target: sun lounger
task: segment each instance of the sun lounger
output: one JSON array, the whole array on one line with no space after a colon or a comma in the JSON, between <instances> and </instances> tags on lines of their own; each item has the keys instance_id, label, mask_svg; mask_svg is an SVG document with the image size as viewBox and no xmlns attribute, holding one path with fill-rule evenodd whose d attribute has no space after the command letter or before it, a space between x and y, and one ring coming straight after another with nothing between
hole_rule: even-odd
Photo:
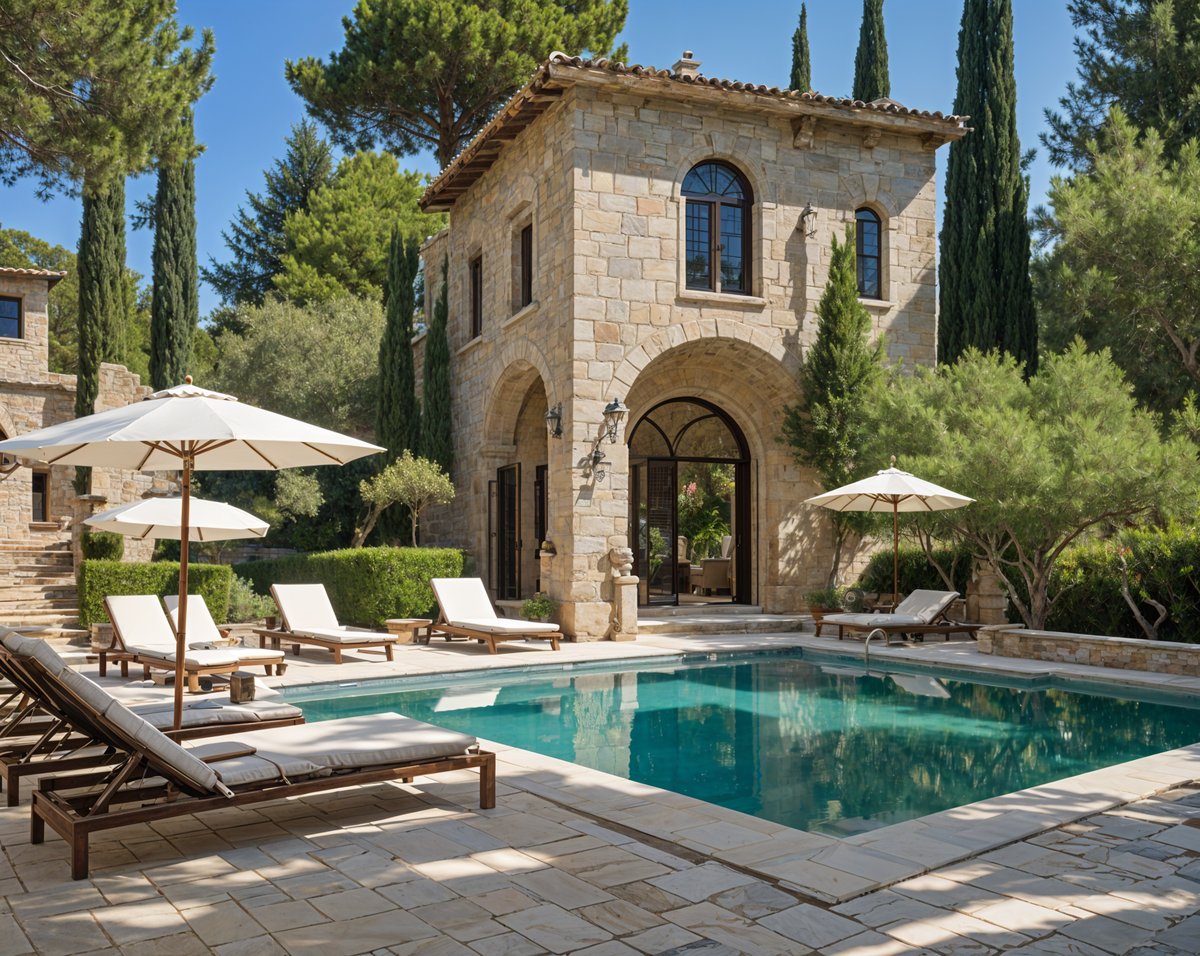
<instances>
[{"instance_id":1,"label":"sun lounger","mask_svg":"<svg viewBox=\"0 0 1200 956\"><path fill-rule=\"evenodd\" d=\"M148 676L151 669L175 671L177 637L157 597L150 595L111 595L105 598L105 605L113 628L114 642L133 656L134 661L142 666ZM200 693L199 677L208 675L229 674L243 666L263 665L268 675L277 666L281 675L285 666L283 653L277 651L236 646L215 648L205 640L192 641L189 637L184 666L189 692Z\"/></svg>"},{"instance_id":2,"label":"sun lounger","mask_svg":"<svg viewBox=\"0 0 1200 956\"><path fill-rule=\"evenodd\" d=\"M553 650L559 650L560 630L556 624L511 620L496 615L481 578L435 578L430 581L441 613L438 622L430 627L429 634L441 634L447 637L462 636L486 643L491 654L497 654L497 644L504 641L523 639L545 639L550 641Z\"/></svg>"},{"instance_id":3,"label":"sun lounger","mask_svg":"<svg viewBox=\"0 0 1200 956\"><path fill-rule=\"evenodd\" d=\"M9 656L0 660L0 671L20 689L34 706L30 712L36 716L15 726L12 733L0 739L0 777L7 792L7 806L17 806L20 798L20 782L24 777L106 765L116 761L115 752L72 725L65 714L43 701L36 683L22 659ZM168 732L177 739L217 735L245 729L263 729L304 723L303 712L264 687L264 697L235 704L227 697L185 702L180 730ZM129 709L160 730L166 731L173 726L173 701L167 698L128 705ZM46 646L39 653L56 668L67 666L51 647ZM0 626L0 634L13 633Z\"/></svg>"},{"instance_id":4,"label":"sun lounger","mask_svg":"<svg viewBox=\"0 0 1200 956\"><path fill-rule=\"evenodd\" d=\"M299 645L308 644L326 648L334 654L334 664L342 664L342 650L375 647L383 647L387 660L392 661L396 636L367 629L340 625L323 584L277 584L271 586L271 593L279 610L283 623L283 631L256 631L264 640L271 641L276 648L281 642L292 644L294 653L299 654Z\"/></svg>"},{"instance_id":5,"label":"sun lounger","mask_svg":"<svg viewBox=\"0 0 1200 956\"><path fill-rule=\"evenodd\" d=\"M822 623L837 625L839 640L843 639L846 632L860 633L878 630L889 636L893 634L907 634L918 638L930 633L948 634L958 632L973 633L980 625L950 621L945 616L948 609L959 596L957 591L918 590L914 591L898 604L893 612L884 614L848 613L824 615Z\"/></svg>"},{"instance_id":6,"label":"sun lounger","mask_svg":"<svg viewBox=\"0 0 1200 956\"><path fill-rule=\"evenodd\" d=\"M92 682L70 669L42 642L10 634L0 638L0 659L11 658L23 664L41 696L76 726L119 754L119 763L110 770L57 774L39 779L32 806L31 843L41 844L48 824L70 844L72 879L87 878L90 834L115 828L359 785L473 768L479 769L480 805L485 809L495 806L495 754L479 751L476 738L395 714L378 714L270 730L255 730L177 744Z\"/></svg>"},{"instance_id":7,"label":"sun lounger","mask_svg":"<svg viewBox=\"0 0 1200 956\"><path fill-rule=\"evenodd\" d=\"M214 621L202 595L188 594L187 617L188 644L191 649L210 648L232 651L243 665L264 664L267 674L271 675L271 667L275 666L277 674L282 675L286 668L282 653L277 649L251 648L238 645L227 647L221 643L228 640ZM179 601L177 595L168 595L162 598L172 630L177 634Z\"/></svg>"}]
</instances>

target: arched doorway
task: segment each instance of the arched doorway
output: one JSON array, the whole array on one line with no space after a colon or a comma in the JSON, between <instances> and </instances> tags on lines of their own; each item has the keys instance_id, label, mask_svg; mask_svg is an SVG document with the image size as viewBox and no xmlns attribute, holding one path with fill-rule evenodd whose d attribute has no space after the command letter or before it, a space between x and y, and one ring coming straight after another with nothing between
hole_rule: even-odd
<instances>
[{"instance_id":1,"label":"arched doorway","mask_svg":"<svg viewBox=\"0 0 1200 956\"><path fill-rule=\"evenodd\" d=\"M750 581L750 459L745 438L733 419L712 402L692 397L665 400L647 411L631 429L628 438L631 485L630 539L635 553L635 573L640 577L639 603L646 605L749 603Z\"/></svg>"}]
</instances>

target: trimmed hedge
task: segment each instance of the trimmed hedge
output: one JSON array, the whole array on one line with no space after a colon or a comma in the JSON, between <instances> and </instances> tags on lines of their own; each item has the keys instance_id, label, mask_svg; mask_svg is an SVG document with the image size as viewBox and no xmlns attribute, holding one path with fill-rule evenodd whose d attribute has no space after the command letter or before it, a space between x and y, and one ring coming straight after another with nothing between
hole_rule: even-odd
<instances>
[{"instance_id":1,"label":"trimmed hedge","mask_svg":"<svg viewBox=\"0 0 1200 956\"><path fill-rule=\"evenodd\" d=\"M124 554L124 537L118 533L103 531L87 531L82 534L80 540L81 551L84 559L120 561Z\"/></svg>"},{"instance_id":2,"label":"trimmed hedge","mask_svg":"<svg viewBox=\"0 0 1200 956\"><path fill-rule=\"evenodd\" d=\"M78 574L79 619L82 626L108 622L103 599L109 595L178 594L179 564L172 562L132 563L104 560L84 560ZM230 566L189 563L189 593L202 594L215 622L226 622L233 572Z\"/></svg>"},{"instance_id":3,"label":"trimmed hedge","mask_svg":"<svg viewBox=\"0 0 1200 956\"><path fill-rule=\"evenodd\" d=\"M901 547L899 551L899 590L902 595L918 589L945 591L946 586L939 572L927 559L923 549L912 547ZM893 585L893 549L887 548L877 552L871 557L857 585L865 591L891 595ZM934 554L941 566L950 570L955 583L954 589L965 597L972 570L971 555L965 550L935 549Z\"/></svg>"},{"instance_id":4,"label":"trimmed hedge","mask_svg":"<svg viewBox=\"0 0 1200 956\"><path fill-rule=\"evenodd\" d=\"M266 595L273 583L323 583L341 624L380 628L388 618L430 616L436 603L429 580L435 577L460 577L463 570L463 554L459 549L373 547L341 550L242 563L235 566L236 574L252 583L256 592Z\"/></svg>"}]
</instances>

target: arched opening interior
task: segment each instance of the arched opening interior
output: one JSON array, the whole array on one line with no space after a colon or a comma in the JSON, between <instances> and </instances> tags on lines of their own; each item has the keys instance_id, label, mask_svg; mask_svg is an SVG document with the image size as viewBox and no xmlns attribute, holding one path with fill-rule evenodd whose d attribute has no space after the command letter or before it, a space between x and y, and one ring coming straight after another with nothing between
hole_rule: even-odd
<instances>
[{"instance_id":1,"label":"arched opening interior","mask_svg":"<svg viewBox=\"0 0 1200 956\"><path fill-rule=\"evenodd\" d=\"M749 603L750 456L745 438L735 421L717 405L701 398L683 397L660 402L643 414L628 434L631 490L630 540L635 553L635 572L640 579L639 602L645 605Z\"/></svg>"}]
</instances>

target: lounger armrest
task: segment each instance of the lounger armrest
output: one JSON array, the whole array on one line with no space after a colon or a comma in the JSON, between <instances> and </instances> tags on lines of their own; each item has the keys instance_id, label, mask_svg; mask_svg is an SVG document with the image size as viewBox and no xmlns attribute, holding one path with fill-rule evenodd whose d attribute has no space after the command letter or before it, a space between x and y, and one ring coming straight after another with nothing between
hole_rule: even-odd
<instances>
[{"instance_id":1,"label":"lounger armrest","mask_svg":"<svg viewBox=\"0 0 1200 956\"><path fill-rule=\"evenodd\" d=\"M227 748L195 755L204 763L211 763L253 755L257 752L255 747L245 745L231 745Z\"/></svg>"}]
</instances>

